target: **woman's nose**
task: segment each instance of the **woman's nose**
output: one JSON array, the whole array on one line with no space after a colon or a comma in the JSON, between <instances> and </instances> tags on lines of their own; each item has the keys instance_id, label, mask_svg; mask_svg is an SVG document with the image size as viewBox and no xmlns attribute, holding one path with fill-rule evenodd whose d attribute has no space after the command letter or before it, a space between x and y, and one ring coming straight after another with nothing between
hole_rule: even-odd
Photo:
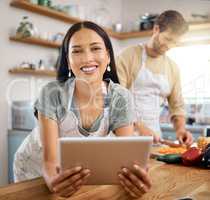
<instances>
[{"instance_id":1,"label":"woman's nose","mask_svg":"<svg viewBox=\"0 0 210 200\"><path fill-rule=\"evenodd\" d=\"M89 51L85 51L83 55L82 60L83 62L87 63L91 61L93 61L93 54Z\"/></svg>"}]
</instances>

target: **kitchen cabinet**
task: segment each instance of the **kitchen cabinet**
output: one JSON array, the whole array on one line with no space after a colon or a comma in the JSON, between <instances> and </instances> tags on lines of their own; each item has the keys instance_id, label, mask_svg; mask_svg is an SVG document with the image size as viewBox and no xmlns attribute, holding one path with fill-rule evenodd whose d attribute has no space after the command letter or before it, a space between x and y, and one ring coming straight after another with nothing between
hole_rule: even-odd
<instances>
[{"instance_id":1,"label":"kitchen cabinet","mask_svg":"<svg viewBox=\"0 0 210 200\"><path fill-rule=\"evenodd\" d=\"M14 155L20 145L30 132L31 131L16 130L12 129L14 130L8 130L8 175L9 183L12 183L14 180L13 171L13 167Z\"/></svg>"}]
</instances>

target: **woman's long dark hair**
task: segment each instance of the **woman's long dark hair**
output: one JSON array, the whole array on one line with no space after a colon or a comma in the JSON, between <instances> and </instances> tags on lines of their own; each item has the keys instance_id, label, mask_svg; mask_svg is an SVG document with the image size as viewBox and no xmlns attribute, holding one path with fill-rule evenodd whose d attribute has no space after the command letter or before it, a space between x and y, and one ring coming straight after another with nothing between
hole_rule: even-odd
<instances>
[{"instance_id":1,"label":"woman's long dark hair","mask_svg":"<svg viewBox=\"0 0 210 200\"><path fill-rule=\"evenodd\" d=\"M99 35L100 35L104 42L107 50L109 52L110 58L110 66L111 70L110 72L106 70L103 76L103 80L107 79L111 79L114 83L119 83L118 77L117 77L115 61L114 56L113 48L110 40L108 35L107 34L101 27L94 23L89 21L83 21L85 22L80 22L75 24L70 28L66 34L62 43L62 45L59 52L59 56L56 64L57 74L57 80L61 82L65 82L67 79L75 76L71 70L71 77L69 77L69 70L68 63L70 64L67 59L68 59L69 51L69 43L71 38L74 34L76 32L84 28L90 29L94 31Z\"/></svg>"}]
</instances>

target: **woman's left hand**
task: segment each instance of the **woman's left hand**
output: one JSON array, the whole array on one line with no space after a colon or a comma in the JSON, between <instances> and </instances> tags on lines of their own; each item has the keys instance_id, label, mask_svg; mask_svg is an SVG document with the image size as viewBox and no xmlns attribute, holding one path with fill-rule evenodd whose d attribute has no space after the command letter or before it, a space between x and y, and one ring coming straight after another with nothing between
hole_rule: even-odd
<instances>
[{"instance_id":1,"label":"woman's left hand","mask_svg":"<svg viewBox=\"0 0 210 200\"><path fill-rule=\"evenodd\" d=\"M134 163L133 168L135 168L131 170L127 168L123 167L121 171L118 175L120 184L126 192L128 192L132 197L137 198L141 197L141 196L147 192L148 192L151 187L151 181L149 177L148 172L149 171L145 170L138 165Z\"/></svg>"}]
</instances>

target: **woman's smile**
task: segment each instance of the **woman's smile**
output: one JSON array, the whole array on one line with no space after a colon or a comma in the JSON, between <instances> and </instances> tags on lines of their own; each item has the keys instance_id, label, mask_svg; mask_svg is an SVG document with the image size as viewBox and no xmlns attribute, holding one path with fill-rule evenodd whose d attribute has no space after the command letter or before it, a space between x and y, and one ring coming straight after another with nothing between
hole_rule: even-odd
<instances>
[{"instance_id":1,"label":"woman's smile","mask_svg":"<svg viewBox=\"0 0 210 200\"><path fill-rule=\"evenodd\" d=\"M98 67L97 65L94 65L90 66L84 66L79 69L86 74L92 74L96 72Z\"/></svg>"}]
</instances>

